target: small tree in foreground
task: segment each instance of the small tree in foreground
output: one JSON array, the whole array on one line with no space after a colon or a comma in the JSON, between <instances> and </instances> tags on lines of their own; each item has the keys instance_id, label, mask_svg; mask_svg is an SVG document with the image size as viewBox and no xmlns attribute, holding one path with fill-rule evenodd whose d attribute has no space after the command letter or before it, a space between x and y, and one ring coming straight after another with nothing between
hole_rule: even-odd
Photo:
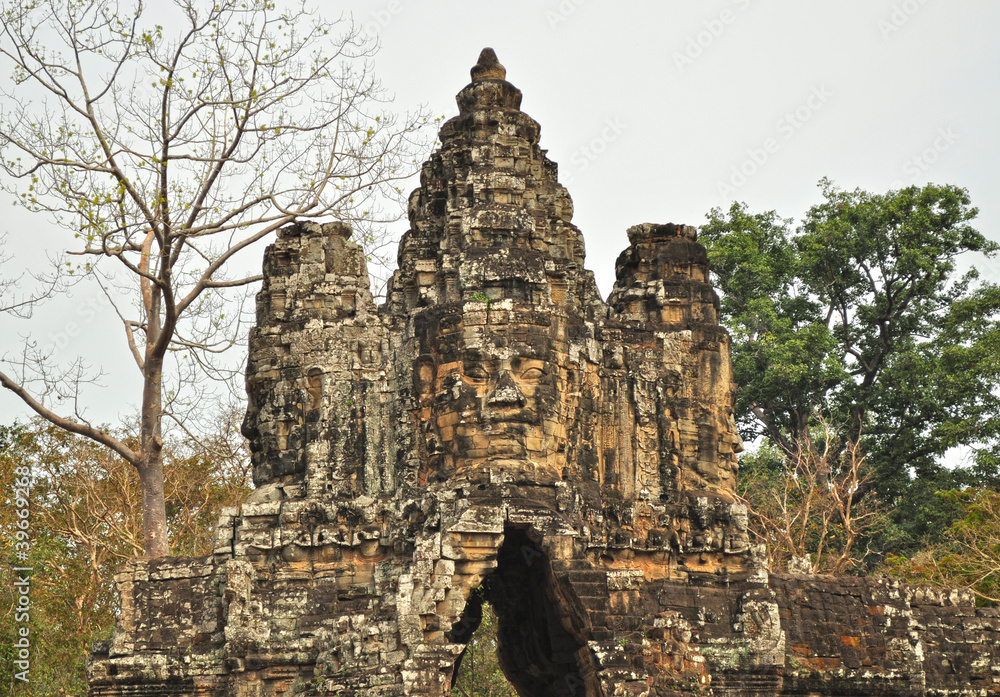
<instances>
[{"instance_id":1,"label":"small tree in foreground","mask_svg":"<svg viewBox=\"0 0 1000 697\"><path fill-rule=\"evenodd\" d=\"M495 611L490 603L484 602L482 606L482 619L480 625L467 644L450 697L516 697L516 692L501 670L497 653L498 645L497 633L498 629L498 619Z\"/></svg>"},{"instance_id":2,"label":"small tree in foreground","mask_svg":"<svg viewBox=\"0 0 1000 697\"><path fill-rule=\"evenodd\" d=\"M397 183L413 171L416 130L427 120L420 115L399 121L381 111L385 96L366 63L375 48L353 24L327 23L296 3L286 10L270 0L182 0L155 5L155 19L140 0L132 4L109 0L42 0L5 3L0 10L0 53L12 76L0 89L0 187L30 211L44 214L72 235L63 248L80 259L65 272L95 283L119 316L124 342L142 379L137 440L131 443L88 421L80 402L81 388L92 376L81 359L69 366L55 366L50 353L29 341L17 355L4 361L0 383L52 424L109 448L138 472L142 492L143 550L150 556L168 555L168 523L164 500L163 420L170 419L194 432L188 405L198 402L198 370L212 372L213 357L233 345L240 333L240 311L227 313L226 291L243 292L260 277L233 267L239 255L295 219L329 217L353 222L371 242L371 225L382 220L378 201L400 194Z\"/></svg>"}]
</instances>

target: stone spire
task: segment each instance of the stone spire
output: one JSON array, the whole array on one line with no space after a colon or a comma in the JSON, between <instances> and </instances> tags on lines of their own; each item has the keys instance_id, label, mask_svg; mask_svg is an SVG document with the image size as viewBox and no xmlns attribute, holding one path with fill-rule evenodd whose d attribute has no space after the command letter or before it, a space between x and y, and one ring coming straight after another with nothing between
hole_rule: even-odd
<instances>
[{"instance_id":1,"label":"stone spire","mask_svg":"<svg viewBox=\"0 0 1000 697\"><path fill-rule=\"evenodd\" d=\"M410 231L404 235L399 252L399 268L389 286L390 312L401 317L421 307L481 299L529 302L534 306L570 304L580 308L603 308L592 274L583 269L584 247L582 234L572 223L573 205L567 190L557 181L557 167L539 146L540 125L520 109L521 91L505 79L506 71L491 48L486 48L471 71L472 80L456 97L460 114L445 123L440 132L441 146L423 166L419 187L409 201Z\"/></svg>"},{"instance_id":2,"label":"stone spire","mask_svg":"<svg viewBox=\"0 0 1000 697\"><path fill-rule=\"evenodd\" d=\"M280 229L276 241L265 250L263 287L257 297L257 326L250 332L247 374L248 411L242 428L251 445L254 483L259 487L282 484L296 486L307 483L313 492L328 492L347 497L391 486L392 477L376 464L387 459L370 437L383 429L365 427L376 416L369 385L379 377L383 362L380 350L385 335L370 290L364 251L350 239L352 232L347 224L302 222Z\"/></svg>"},{"instance_id":3,"label":"stone spire","mask_svg":"<svg viewBox=\"0 0 1000 697\"><path fill-rule=\"evenodd\" d=\"M504 80L506 76L506 70L502 64L500 64L495 52L492 48L483 48L476 65L470 71L473 82L478 82L489 79Z\"/></svg>"},{"instance_id":4,"label":"stone spire","mask_svg":"<svg viewBox=\"0 0 1000 697\"><path fill-rule=\"evenodd\" d=\"M393 355L413 357L396 364L398 384L414 385L414 393L397 400L397 424L412 423L412 431L399 430L397 451L406 459L396 464L404 481L420 486L428 483L510 476L520 482L551 483L576 470L575 449L586 440L573 421L582 382L598 362L592 322L607 313L591 272L584 269L584 237L572 223L572 202L566 189L558 182L557 167L539 146L540 126L520 109L521 92L506 79L506 71L488 47L471 70L472 81L457 94L459 114L444 124L440 132L441 146L422 167L421 186L409 198L410 230L403 236L398 255L399 267L390 282L383 316L392 330ZM479 422L469 416L470 409L482 415Z\"/></svg>"}]
</instances>

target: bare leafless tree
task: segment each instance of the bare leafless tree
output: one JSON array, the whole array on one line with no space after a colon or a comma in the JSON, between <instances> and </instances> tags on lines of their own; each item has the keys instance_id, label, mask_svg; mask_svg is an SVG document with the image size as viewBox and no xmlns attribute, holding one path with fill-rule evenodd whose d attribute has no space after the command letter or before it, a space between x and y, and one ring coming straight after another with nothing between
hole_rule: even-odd
<instances>
[{"instance_id":1,"label":"bare leafless tree","mask_svg":"<svg viewBox=\"0 0 1000 697\"><path fill-rule=\"evenodd\" d=\"M808 566L810 572L841 573L868 554L855 548L860 536L878 523L883 512L871 487L872 474L858 440L846 439L824 418L816 417L817 425L809 436L791 441L781 448L776 470L765 473L759 469L745 472L742 484L746 502L752 514L751 532L766 545L772 565Z\"/></svg>"},{"instance_id":2,"label":"bare leafless tree","mask_svg":"<svg viewBox=\"0 0 1000 697\"><path fill-rule=\"evenodd\" d=\"M52 297L61 290L65 290L67 285L60 271L60 263L58 259L49 259L53 267L51 272L38 275L27 275L23 270L16 275L0 275L0 314L6 314L25 319L30 319L35 308L43 301ZM6 234L0 236L0 270L12 265L12 256L5 250ZM21 285L26 281L25 276L29 276L33 287L26 292Z\"/></svg>"},{"instance_id":3,"label":"bare leafless tree","mask_svg":"<svg viewBox=\"0 0 1000 697\"><path fill-rule=\"evenodd\" d=\"M79 388L91 376L82 360L59 369L30 341L18 355L7 357L0 383L51 423L109 447L137 470L141 485L145 554L158 557L169 552L163 485L163 421L178 416L179 401L169 388L172 351L185 356L189 367L212 367L212 355L227 350L239 332L239 310L225 317L226 292L247 295L247 289L260 277L237 268L237 257L295 219L329 217L351 222L369 242L378 225L397 215L380 203L400 195L399 183L413 172L424 114L397 117L385 112L385 94L369 68L374 46L350 21L327 22L297 3L285 8L269 0L176 0L146 8L140 0L20 0L3 5L0 21L0 53L13 71L13 80L0 84L0 185L30 211L48 215L55 224L73 234L63 249L80 259L65 272L99 284L121 321L122 336L142 377L139 443L134 447L88 421L79 401ZM61 412L56 397L71 410Z\"/></svg>"}]
</instances>

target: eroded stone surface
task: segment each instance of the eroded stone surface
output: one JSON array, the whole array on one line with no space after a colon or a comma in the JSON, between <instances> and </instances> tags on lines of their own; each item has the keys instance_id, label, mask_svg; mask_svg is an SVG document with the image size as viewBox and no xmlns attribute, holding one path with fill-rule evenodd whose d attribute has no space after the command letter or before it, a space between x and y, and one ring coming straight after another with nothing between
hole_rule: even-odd
<instances>
[{"instance_id":1,"label":"eroded stone surface","mask_svg":"<svg viewBox=\"0 0 1000 697\"><path fill-rule=\"evenodd\" d=\"M458 96L459 114L441 128L441 146L425 164L384 306L373 305L363 255L343 225L301 224L284 229L267 252L247 373L249 407L244 429L251 441L256 490L244 506L221 517L211 558L134 559L118 575L123 611L113 640L95 653L90 672L91 694L262 697L281 695L445 695L487 599L499 612L500 662L522 697L720 695L975 695L1000 693L1000 622L995 611L974 608L971 599L866 580L768 576L748 543L746 510L733 497L740 441L733 423L729 338L717 322L718 299L708 282L707 257L691 226L642 224L628 230L630 245L617 260L617 283L605 303L584 264L584 244L555 165L538 146L540 126L519 109L521 96L489 49Z\"/></svg>"}]
</instances>

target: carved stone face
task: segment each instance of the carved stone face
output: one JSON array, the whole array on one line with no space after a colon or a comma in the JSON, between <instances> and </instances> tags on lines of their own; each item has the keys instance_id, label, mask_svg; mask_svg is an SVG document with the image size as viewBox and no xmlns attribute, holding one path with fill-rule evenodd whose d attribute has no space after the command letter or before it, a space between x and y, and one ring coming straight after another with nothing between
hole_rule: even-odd
<instances>
[{"instance_id":1,"label":"carved stone face","mask_svg":"<svg viewBox=\"0 0 1000 697\"><path fill-rule=\"evenodd\" d=\"M512 327L504 323L487 327L489 331L470 331L463 323L437 336L436 347L428 346L415 365L415 387L424 452L421 480L426 481L479 467L506 471L518 479L546 484L560 479L567 462L567 425L575 418L578 372L565 355L557 353L545 327Z\"/></svg>"}]
</instances>

